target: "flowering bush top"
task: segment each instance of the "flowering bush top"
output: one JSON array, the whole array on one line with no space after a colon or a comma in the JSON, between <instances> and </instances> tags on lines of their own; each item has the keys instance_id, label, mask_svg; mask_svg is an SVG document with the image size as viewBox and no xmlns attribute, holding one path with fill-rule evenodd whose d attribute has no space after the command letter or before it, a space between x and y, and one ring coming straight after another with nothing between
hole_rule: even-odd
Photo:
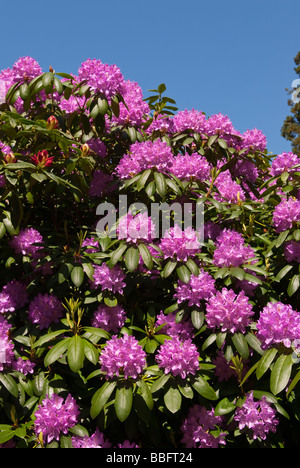
<instances>
[{"instance_id":1,"label":"flowering bush top","mask_svg":"<svg viewBox=\"0 0 300 468\"><path fill-rule=\"evenodd\" d=\"M195 109L178 111L163 83L145 100L139 84L125 80L119 68L91 58L82 63L76 76L67 73L43 72L34 58L22 57L10 68L0 73L0 423L0 443L2 447L146 448L161 447L203 448L290 447L299 444L299 348L300 234L299 159L292 153L268 154L265 135L257 128L240 133L226 115L208 115Z\"/></svg>"}]
</instances>

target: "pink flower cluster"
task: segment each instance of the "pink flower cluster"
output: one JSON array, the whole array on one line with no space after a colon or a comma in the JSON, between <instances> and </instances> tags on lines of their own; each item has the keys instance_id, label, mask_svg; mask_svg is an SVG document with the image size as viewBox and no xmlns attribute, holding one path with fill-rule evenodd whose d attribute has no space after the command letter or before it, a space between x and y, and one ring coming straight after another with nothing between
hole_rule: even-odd
<instances>
[{"instance_id":1,"label":"pink flower cluster","mask_svg":"<svg viewBox=\"0 0 300 468\"><path fill-rule=\"evenodd\" d=\"M243 237L241 234L234 230L227 229L225 228L217 238L216 241L216 248L213 255L213 261L214 265L221 267L238 267L252 258L255 257L255 253L251 246L245 244Z\"/></svg>"},{"instance_id":2,"label":"pink flower cluster","mask_svg":"<svg viewBox=\"0 0 300 468\"><path fill-rule=\"evenodd\" d=\"M94 265L94 270L92 287L96 289L99 285L104 291L106 289L111 291L114 293L118 293L122 294L123 290L126 285L124 281L126 277L121 268L117 265L110 269L104 262L102 265Z\"/></svg>"},{"instance_id":3,"label":"pink flower cluster","mask_svg":"<svg viewBox=\"0 0 300 468\"><path fill-rule=\"evenodd\" d=\"M131 378L136 379L142 372L146 364L146 354L134 336L125 334L124 336L119 339L117 335L113 335L111 339L107 341L105 346L99 358L101 366L101 370L105 373L107 379L112 378L119 375L123 376L126 380Z\"/></svg>"},{"instance_id":4,"label":"pink flower cluster","mask_svg":"<svg viewBox=\"0 0 300 468\"><path fill-rule=\"evenodd\" d=\"M276 229L276 232L279 233L291 228L295 225L300 221L300 200L294 199L291 197L286 200L284 198L276 207L273 213L273 223Z\"/></svg>"},{"instance_id":5,"label":"pink flower cluster","mask_svg":"<svg viewBox=\"0 0 300 468\"><path fill-rule=\"evenodd\" d=\"M28 311L28 317L31 322L35 324L38 324L40 329L44 329L48 328L51 324L56 323L63 317L63 313L64 309L61 302L55 295L51 294L44 294L38 293L30 303Z\"/></svg>"},{"instance_id":6,"label":"pink flower cluster","mask_svg":"<svg viewBox=\"0 0 300 468\"><path fill-rule=\"evenodd\" d=\"M126 313L122 307L118 305L113 307L111 307L104 305L100 305L94 313L93 315L92 324L93 327L97 327L107 331L107 332L118 333L125 322L126 318Z\"/></svg>"},{"instance_id":7,"label":"pink flower cluster","mask_svg":"<svg viewBox=\"0 0 300 468\"><path fill-rule=\"evenodd\" d=\"M266 397L264 395L261 400L255 401L253 396L253 392L251 392L246 395L246 399L241 407L236 410L234 418L238 423L240 430L250 430L252 434L253 439L260 439L265 440L267 435L270 431L274 433L279 422L276 418L276 410L272 408Z\"/></svg>"},{"instance_id":8,"label":"pink flower cluster","mask_svg":"<svg viewBox=\"0 0 300 468\"><path fill-rule=\"evenodd\" d=\"M34 257L32 258L37 258L38 254L38 250L42 249L41 245L36 244L43 244L43 238L41 234L37 230L33 228L26 228L23 230L21 230L19 234L11 239L10 244L11 248L18 254L28 255Z\"/></svg>"},{"instance_id":9,"label":"pink flower cluster","mask_svg":"<svg viewBox=\"0 0 300 468\"><path fill-rule=\"evenodd\" d=\"M51 397L47 396L42 401L35 413L34 429L37 436L42 435L43 441L49 443L53 440L59 440L61 434L67 434L69 430L78 422L79 413L79 407L73 397L69 394L65 400L55 393Z\"/></svg>"},{"instance_id":10,"label":"pink flower cluster","mask_svg":"<svg viewBox=\"0 0 300 468\"><path fill-rule=\"evenodd\" d=\"M294 310L290 305L279 302L274 302L276 303L269 302L260 313L257 323L257 336L260 340L262 344L262 348L265 349L277 345L281 343L288 348L290 348L294 340L300 340L300 316L299 312Z\"/></svg>"},{"instance_id":11,"label":"pink flower cluster","mask_svg":"<svg viewBox=\"0 0 300 468\"><path fill-rule=\"evenodd\" d=\"M156 228L150 216L149 218L147 212L143 212L133 215L130 210L126 215L121 217L119 220L117 231L118 237L120 239L125 239L129 243L137 243L137 241L142 240L146 242L150 242L154 238L156 237Z\"/></svg>"},{"instance_id":12,"label":"pink flower cluster","mask_svg":"<svg viewBox=\"0 0 300 468\"><path fill-rule=\"evenodd\" d=\"M190 338L182 341L177 337L175 337L170 340L165 340L164 344L160 346L155 359L160 368L164 369L165 374L171 373L175 377L179 375L184 380L189 374L194 375L199 368L199 358L200 356L196 346Z\"/></svg>"},{"instance_id":13,"label":"pink flower cluster","mask_svg":"<svg viewBox=\"0 0 300 468\"><path fill-rule=\"evenodd\" d=\"M176 224L176 225L165 232L163 237L160 241L159 247L162 251L165 259L168 258L184 261L200 252L201 246L198 233L189 226L183 230Z\"/></svg>"},{"instance_id":14,"label":"pink flower cluster","mask_svg":"<svg viewBox=\"0 0 300 468\"><path fill-rule=\"evenodd\" d=\"M208 300L212 294L216 292L215 286L215 282L211 275L207 272L201 269L198 276L192 274L188 283L185 283L179 279L174 296L179 304L180 303L187 301L188 306L196 306L201 307L201 300Z\"/></svg>"},{"instance_id":15,"label":"pink flower cluster","mask_svg":"<svg viewBox=\"0 0 300 468\"><path fill-rule=\"evenodd\" d=\"M227 435L223 432L216 434L216 428L221 425L223 421L221 416L214 416L214 409L209 410L203 406L196 404L189 409L187 417L184 420L181 426L181 431L183 435L181 441L186 448L220 448L220 445L226 445L225 437Z\"/></svg>"}]
</instances>

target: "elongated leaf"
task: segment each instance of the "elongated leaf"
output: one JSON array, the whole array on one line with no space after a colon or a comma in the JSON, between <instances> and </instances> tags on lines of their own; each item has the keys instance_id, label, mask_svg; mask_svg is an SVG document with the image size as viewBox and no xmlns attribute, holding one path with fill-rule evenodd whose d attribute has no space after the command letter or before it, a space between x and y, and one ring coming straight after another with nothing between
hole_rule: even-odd
<instances>
[{"instance_id":1,"label":"elongated leaf","mask_svg":"<svg viewBox=\"0 0 300 468\"><path fill-rule=\"evenodd\" d=\"M293 362L292 361L292 355L290 354L288 355L282 355L277 359L271 372L270 387L271 392L276 395L286 388L291 374L292 366Z\"/></svg>"},{"instance_id":2,"label":"elongated leaf","mask_svg":"<svg viewBox=\"0 0 300 468\"><path fill-rule=\"evenodd\" d=\"M56 331L48 333L40 338L34 343L33 347L35 348L40 346L50 341L60 335L64 333L65 333L66 330L56 330Z\"/></svg>"},{"instance_id":3,"label":"elongated leaf","mask_svg":"<svg viewBox=\"0 0 300 468\"><path fill-rule=\"evenodd\" d=\"M275 348L271 348L265 351L265 352L259 361L257 366L256 373L257 379L260 379L269 368L275 357L277 353L277 351Z\"/></svg>"},{"instance_id":4,"label":"elongated leaf","mask_svg":"<svg viewBox=\"0 0 300 468\"><path fill-rule=\"evenodd\" d=\"M193 383L192 382L192 387L202 396L208 399L209 400L216 400L217 396L215 391L202 376L197 376L197 377Z\"/></svg>"},{"instance_id":5,"label":"elongated leaf","mask_svg":"<svg viewBox=\"0 0 300 468\"><path fill-rule=\"evenodd\" d=\"M299 275L294 275L291 279L288 286L287 292L290 297L295 294L295 292L299 289L300 283Z\"/></svg>"},{"instance_id":6,"label":"elongated leaf","mask_svg":"<svg viewBox=\"0 0 300 468\"><path fill-rule=\"evenodd\" d=\"M157 191L162 198L164 198L167 192L167 184L164 175L161 173L155 172L154 174L154 178L156 183L156 187Z\"/></svg>"},{"instance_id":7,"label":"elongated leaf","mask_svg":"<svg viewBox=\"0 0 300 468\"><path fill-rule=\"evenodd\" d=\"M57 360L64 354L68 347L70 342L71 338L64 338L56 344L49 350L44 359L44 365L47 367Z\"/></svg>"},{"instance_id":8,"label":"elongated leaf","mask_svg":"<svg viewBox=\"0 0 300 468\"><path fill-rule=\"evenodd\" d=\"M154 393L158 391L167 383L171 376L170 374L164 374L161 376L156 380L154 382L152 385L151 390L152 393Z\"/></svg>"},{"instance_id":9,"label":"elongated leaf","mask_svg":"<svg viewBox=\"0 0 300 468\"><path fill-rule=\"evenodd\" d=\"M79 288L83 282L84 278L84 271L82 266L76 266L72 269L71 274L71 278L74 285Z\"/></svg>"},{"instance_id":10,"label":"elongated leaf","mask_svg":"<svg viewBox=\"0 0 300 468\"><path fill-rule=\"evenodd\" d=\"M0 383L7 389L9 393L11 393L13 396L18 397L19 392L17 384L12 376L9 374L0 373Z\"/></svg>"},{"instance_id":11,"label":"elongated leaf","mask_svg":"<svg viewBox=\"0 0 300 468\"><path fill-rule=\"evenodd\" d=\"M127 387L124 384L124 386L117 388L116 392L115 401L115 409L117 417L121 422L124 422L128 417L131 411L133 399L133 395L132 388L131 386Z\"/></svg>"},{"instance_id":12,"label":"elongated leaf","mask_svg":"<svg viewBox=\"0 0 300 468\"><path fill-rule=\"evenodd\" d=\"M84 354L87 359L95 365L98 363L99 357L99 353L97 349L92 343L85 339L83 339L84 350Z\"/></svg>"},{"instance_id":13,"label":"elongated leaf","mask_svg":"<svg viewBox=\"0 0 300 468\"><path fill-rule=\"evenodd\" d=\"M139 251L144 263L149 270L151 270L153 267L153 262L151 254L149 250L146 245L142 244L139 244L138 247Z\"/></svg>"},{"instance_id":14,"label":"elongated leaf","mask_svg":"<svg viewBox=\"0 0 300 468\"><path fill-rule=\"evenodd\" d=\"M243 334L241 333L235 333L232 337L232 341L235 347L241 356L245 359L247 359L249 356L249 349L248 344Z\"/></svg>"},{"instance_id":15,"label":"elongated leaf","mask_svg":"<svg viewBox=\"0 0 300 468\"><path fill-rule=\"evenodd\" d=\"M185 283L187 283L190 281L191 273L185 265L180 265L182 266L178 267L176 271L177 271L178 278Z\"/></svg>"},{"instance_id":16,"label":"elongated leaf","mask_svg":"<svg viewBox=\"0 0 300 468\"><path fill-rule=\"evenodd\" d=\"M91 401L91 405L90 414L92 419L95 419L97 417L108 401L114 390L116 386L117 382L113 381L108 381L104 383L102 387L95 392L93 396Z\"/></svg>"},{"instance_id":17,"label":"elongated leaf","mask_svg":"<svg viewBox=\"0 0 300 468\"><path fill-rule=\"evenodd\" d=\"M6 430L0 431L0 444L3 444L13 438L15 434L14 430L10 429L8 430Z\"/></svg>"},{"instance_id":18,"label":"elongated leaf","mask_svg":"<svg viewBox=\"0 0 300 468\"><path fill-rule=\"evenodd\" d=\"M227 397L226 397L219 402L216 407L215 410L214 414L217 416L221 416L229 413L235 410L236 407L234 403L230 402Z\"/></svg>"},{"instance_id":19,"label":"elongated leaf","mask_svg":"<svg viewBox=\"0 0 300 468\"><path fill-rule=\"evenodd\" d=\"M74 335L70 340L68 347L67 358L70 369L75 373L76 373L82 368L84 359L84 340L78 335Z\"/></svg>"},{"instance_id":20,"label":"elongated leaf","mask_svg":"<svg viewBox=\"0 0 300 468\"><path fill-rule=\"evenodd\" d=\"M129 247L126 252L125 255L125 264L129 272L133 272L137 267L139 263L140 256L139 251L137 248L133 247Z\"/></svg>"},{"instance_id":21,"label":"elongated leaf","mask_svg":"<svg viewBox=\"0 0 300 468\"><path fill-rule=\"evenodd\" d=\"M171 413L175 413L180 410L182 401L182 396L180 392L177 388L171 386L164 395L164 402L166 406Z\"/></svg>"},{"instance_id":22,"label":"elongated leaf","mask_svg":"<svg viewBox=\"0 0 300 468\"><path fill-rule=\"evenodd\" d=\"M137 382L137 386L139 387L141 395L145 402L148 408L151 410L153 409L154 403L152 395L150 388L147 384L147 383L142 380L140 380Z\"/></svg>"}]
</instances>

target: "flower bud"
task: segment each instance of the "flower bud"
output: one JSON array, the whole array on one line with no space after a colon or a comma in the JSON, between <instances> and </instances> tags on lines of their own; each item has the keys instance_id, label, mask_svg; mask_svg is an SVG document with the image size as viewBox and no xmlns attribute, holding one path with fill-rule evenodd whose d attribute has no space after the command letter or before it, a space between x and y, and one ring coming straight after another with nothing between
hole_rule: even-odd
<instances>
[{"instance_id":1,"label":"flower bud","mask_svg":"<svg viewBox=\"0 0 300 468\"><path fill-rule=\"evenodd\" d=\"M54 129L59 127L59 124L57 118L53 115L51 115L47 120L47 129L50 130Z\"/></svg>"},{"instance_id":2,"label":"flower bud","mask_svg":"<svg viewBox=\"0 0 300 468\"><path fill-rule=\"evenodd\" d=\"M47 150L41 150L43 151L39 151L37 155L32 156L31 158L35 164L39 167L45 167L51 165L52 161L53 161L54 157L49 157L48 152Z\"/></svg>"},{"instance_id":3,"label":"flower bud","mask_svg":"<svg viewBox=\"0 0 300 468\"><path fill-rule=\"evenodd\" d=\"M82 145L80 149L81 149L81 156L84 157L88 155L90 150L89 145L85 143L85 144Z\"/></svg>"},{"instance_id":4,"label":"flower bud","mask_svg":"<svg viewBox=\"0 0 300 468\"><path fill-rule=\"evenodd\" d=\"M3 154L4 159L6 163L13 163L17 162L17 158L15 156L13 152L11 152L7 154Z\"/></svg>"}]
</instances>

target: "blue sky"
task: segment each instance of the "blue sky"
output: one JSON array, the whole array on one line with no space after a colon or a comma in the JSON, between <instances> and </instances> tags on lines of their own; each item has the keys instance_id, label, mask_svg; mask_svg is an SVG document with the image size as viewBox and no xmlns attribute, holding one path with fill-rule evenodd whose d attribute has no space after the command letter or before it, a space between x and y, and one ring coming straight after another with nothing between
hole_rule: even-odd
<instances>
[{"instance_id":1,"label":"blue sky","mask_svg":"<svg viewBox=\"0 0 300 468\"><path fill-rule=\"evenodd\" d=\"M48 71L50 65L58 72L76 73L81 63L89 58L101 59L104 63L117 64L125 78L139 83L146 98L149 94L148 90L163 82L167 85L166 95L175 99L179 110L195 108L209 115L220 112L228 116L239 131L255 128L262 130L267 138L269 152L276 154L290 150L290 143L281 137L280 131L283 121L290 111L287 103L288 95L284 88L290 88L293 80L298 77L294 71L294 58L300 49L300 33L299 26L300 0L208 0L153 0L149 2L141 0L100 0L43 2L36 0L21 1L17 0L1 4L1 32L2 44L0 58L0 69L11 67L18 58L27 55L36 59L44 71Z\"/></svg>"}]
</instances>

